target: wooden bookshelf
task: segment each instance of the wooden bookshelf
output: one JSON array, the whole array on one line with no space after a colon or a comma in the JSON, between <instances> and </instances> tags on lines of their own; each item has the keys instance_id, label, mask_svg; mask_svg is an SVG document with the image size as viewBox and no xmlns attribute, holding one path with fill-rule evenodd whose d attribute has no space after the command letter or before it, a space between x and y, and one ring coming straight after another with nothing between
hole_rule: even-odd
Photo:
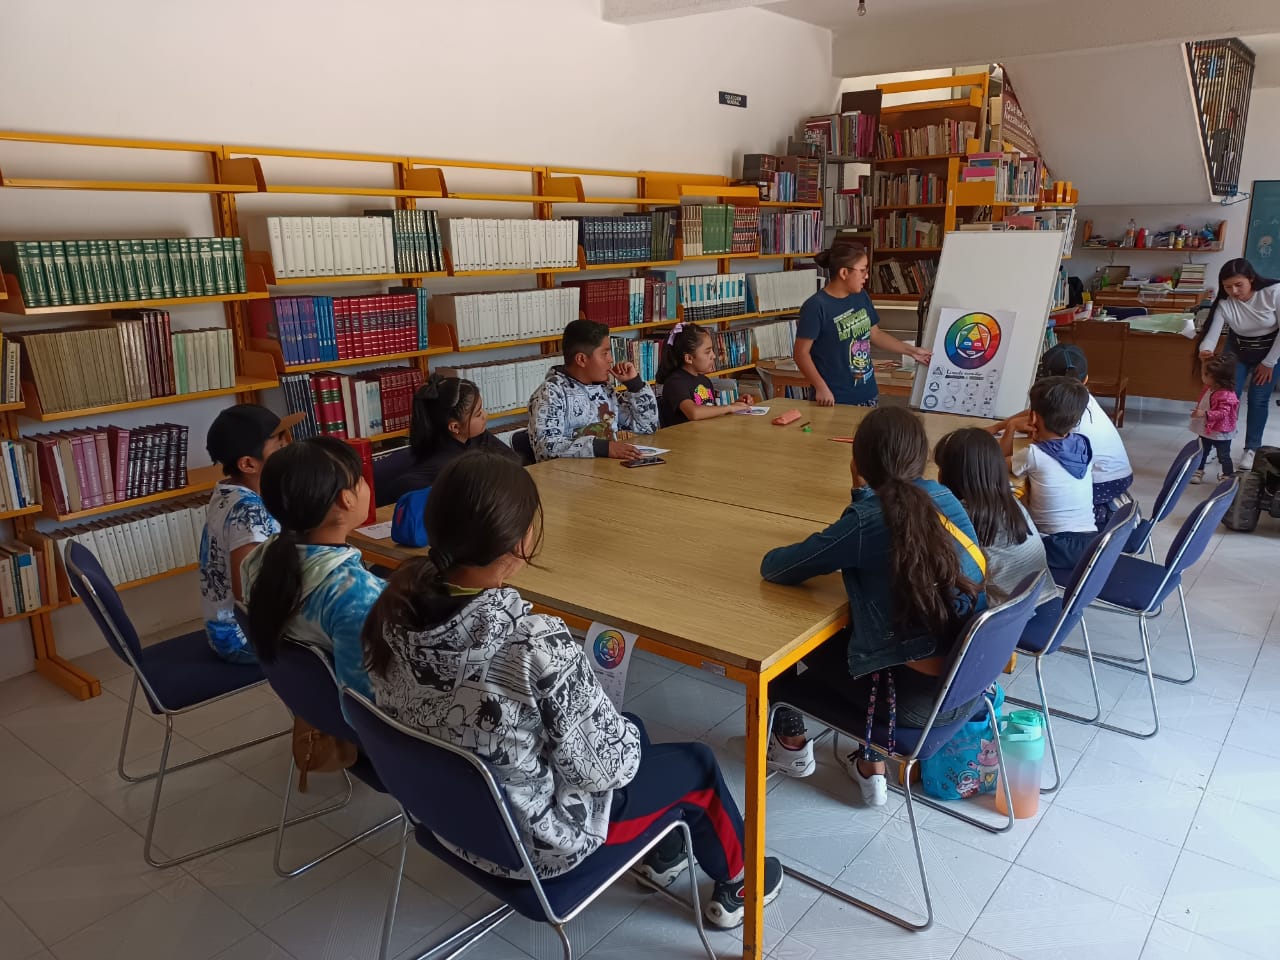
<instances>
[{"instance_id":1,"label":"wooden bookshelf","mask_svg":"<svg viewBox=\"0 0 1280 960\"><path fill-rule=\"evenodd\" d=\"M147 577L114 585L115 592L121 592L140 587L199 570L199 562L181 566ZM59 574L59 586L60 592L65 588L68 598L59 602L58 607L65 607L77 605L83 602L80 597L71 592L69 581L65 584L62 583L62 572L60 567Z\"/></svg>"},{"instance_id":2,"label":"wooden bookshelf","mask_svg":"<svg viewBox=\"0 0 1280 960\"><path fill-rule=\"evenodd\" d=\"M7 281L3 273L0 273L0 300L8 299L7 286Z\"/></svg>"},{"instance_id":3,"label":"wooden bookshelf","mask_svg":"<svg viewBox=\"0 0 1280 960\"><path fill-rule=\"evenodd\" d=\"M223 475L221 465L214 464L206 467L196 468L188 471L188 483L182 487L128 500L117 502L66 514L57 514L51 504L44 505L44 516L62 523L66 523L127 509L145 506L212 490Z\"/></svg>"},{"instance_id":4,"label":"wooden bookshelf","mask_svg":"<svg viewBox=\"0 0 1280 960\"><path fill-rule=\"evenodd\" d=\"M821 202L776 201L769 201L761 200L757 206L763 207L801 209L821 209L823 205ZM830 160L834 159L829 157Z\"/></svg>"},{"instance_id":5,"label":"wooden bookshelf","mask_svg":"<svg viewBox=\"0 0 1280 960\"><path fill-rule=\"evenodd\" d=\"M13 615L13 616L0 618L0 625L20 622L45 615L51 613L58 608L58 604L46 604L34 610Z\"/></svg>"},{"instance_id":6,"label":"wooden bookshelf","mask_svg":"<svg viewBox=\"0 0 1280 960\"><path fill-rule=\"evenodd\" d=\"M955 158L961 158L965 154L957 153L947 153L934 155L876 158L876 166L895 164L908 164L937 161L944 161Z\"/></svg>"},{"instance_id":7,"label":"wooden bookshelf","mask_svg":"<svg viewBox=\"0 0 1280 960\"><path fill-rule=\"evenodd\" d=\"M409 351L298 364L289 364L285 362L279 343L273 340L260 338L252 338L249 343L254 349L270 356L278 373L284 375L305 373L345 367L380 364L442 355L454 352L452 346L431 345L426 348Z\"/></svg>"},{"instance_id":8,"label":"wooden bookshelf","mask_svg":"<svg viewBox=\"0 0 1280 960\"><path fill-rule=\"evenodd\" d=\"M25 303L19 283L13 275L8 275L5 280L6 287L11 293L0 305L0 312L26 316L46 316L133 309L171 309L193 305L215 303L233 303L265 298L269 296L261 273L252 269L246 264L247 292L241 293L194 297L147 299L115 302L33 307Z\"/></svg>"},{"instance_id":9,"label":"wooden bookshelf","mask_svg":"<svg viewBox=\"0 0 1280 960\"><path fill-rule=\"evenodd\" d=\"M448 271L419 273L359 274L328 275L305 277L278 277L269 252L257 250L245 250L246 264L254 264L261 269L264 279L264 288L268 286L319 285L350 282L361 283L414 281L432 278L442 278L450 275Z\"/></svg>"},{"instance_id":10,"label":"wooden bookshelf","mask_svg":"<svg viewBox=\"0 0 1280 960\"><path fill-rule=\"evenodd\" d=\"M477 344L470 344L453 347L452 352L463 353L539 344L557 342L562 339L561 333L547 336Z\"/></svg>"},{"instance_id":11,"label":"wooden bookshelf","mask_svg":"<svg viewBox=\"0 0 1280 960\"><path fill-rule=\"evenodd\" d=\"M379 442L388 440L408 437L409 433L409 429L405 428L399 430L376 434L371 436L358 439L366 439L371 442Z\"/></svg>"},{"instance_id":12,"label":"wooden bookshelf","mask_svg":"<svg viewBox=\"0 0 1280 960\"><path fill-rule=\"evenodd\" d=\"M42 512L43 508L40 504L34 504L26 507L6 512L0 513L0 520L11 520L17 518L36 514Z\"/></svg>"},{"instance_id":13,"label":"wooden bookshelf","mask_svg":"<svg viewBox=\"0 0 1280 960\"><path fill-rule=\"evenodd\" d=\"M790 260L816 257L815 256L822 251L817 250L813 251L788 253L760 253L757 258L764 260Z\"/></svg>"}]
</instances>

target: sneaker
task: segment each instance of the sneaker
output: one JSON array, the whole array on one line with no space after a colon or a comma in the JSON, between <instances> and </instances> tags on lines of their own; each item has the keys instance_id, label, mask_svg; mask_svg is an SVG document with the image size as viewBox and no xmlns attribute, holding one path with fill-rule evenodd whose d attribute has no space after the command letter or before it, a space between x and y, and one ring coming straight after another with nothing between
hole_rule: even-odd
<instances>
[{"instance_id":1,"label":"sneaker","mask_svg":"<svg viewBox=\"0 0 1280 960\"><path fill-rule=\"evenodd\" d=\"M1246 449L1242 455L1239 467L1240 471L1247 472L1253 468L1256 451L1251 449Z\"/></svg>"},{"instance_id":2,"label":"sneaker","mask_svg":"<svg viewBox=\"0 0 1280 960\"><path fill-rule=\"evenodd\" d=\"M1234 475L1234 473L1219 472L1218 477L1218 481L1219 483L1227 479L1231 479Z\"/></svg>"},{"instance_id":3,"label":"sneaker","mask_svg":"<svg viewBox=\"0 0 1280 960\"><path fill-rule=\"evenodd\" d=\"M683 837L677 833L672 833L648 853L644 859L635 869L641 878L653 886L664 889L670 886L689 866L689 857L684 848Z\"/></svg>"},{"instance_id":4,"label":"sneaker","mask_svg":"<svg viewBox=\"0 0 1280 960\"><path fill-rule=\"evenodd\" d=\"M793 778L806 778L814 773L816 766L812 740L807 739L802 747L792 748L783 744L776 733L770 736L767 754L767 768Z\"/></svg>"},{"instance_id":5,"label":"sneaker","mask_svg":"<svg viewBox=\"0 0 1280 960\"><path fill-rule=\"evenodd\" d=\"M716 883L710 900L704 908L704 917L711 925L721 929L731 929L742 925L745 911L745 890L743 881ZM781 890L783 882L783 870L779 859L767 856L764 861L765 889L764 904L768 905L776 899Z\"/></svg>"},{"instance_id":6,"label":"sneaker","mask_svg":"<svg viewBox=\"0 0 1280 960\"><path fill-rule=\"evenodd\" d=\"M1204 477L1204 469L1199 469L1193 473L1189 482L1193 485L1198 485L1203 483Z\"/></svg>"},{"instance_id":7,"label":"sneaker","mask_svg":"<svg viewBox=\"0 0 1280 960\"><path fill-rule=\"evenodd\" d=\"M888 796L887 777L883 774L874 774L870 776L864 776L857 767L861 752L856 750L847 754L841 755L841 763L851 778L859 786L864 804L873 807L884 806L887 802Z\"/></svg>"}]
</instances>

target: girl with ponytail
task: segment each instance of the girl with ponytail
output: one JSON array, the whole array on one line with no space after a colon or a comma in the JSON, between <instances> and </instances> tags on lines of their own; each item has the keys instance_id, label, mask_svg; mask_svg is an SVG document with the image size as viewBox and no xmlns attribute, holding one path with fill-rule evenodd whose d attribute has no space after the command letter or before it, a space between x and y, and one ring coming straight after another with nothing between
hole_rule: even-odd
<instances>
[{"instance_id":1,"label":"girl with ponytail","mask_svg":"<svg viewBox=\"0 0 1280 960\"><path fill-rule=\"evenodd\" d=\"M905 408L875 409L862 420L853 438L852 503L835 524L795 545L773 549L762 559L761 574L767 581L792 585L839 570L850 598L851 626L806 657L804 677L829 686L867 716L868 732L874 723L888 723L891 732L897 720L914 727L924 727L938 693L938 679L955 640L971 616L985 608L985 562L972 524L962 505L945 486L922 478L928 456L927 436L919 417ZM769 748L770 765L791 776L808 776L814 768L812 745L807 739L802 718L790 711L779 711ZM883 759L869 751L841 758L869 805L882 805L888 798ZM973 706L937 718L944 723Z\"/></svg>"},{"instance_id":2,"label":"girl with ponytail","mask_svg":"<svg viewBox=\"0 0 1280 960\"><path fill-rule=\"evenodd\" d=\"M1251 471L1256 450L1261 446L1268 417L1270 400L1274 387L1273 372L1280 355L1280 281L1260 276L1248 259L1238 258L1225 263L1219 273L1218 292L1198 347L1200 360L1204 360L1215 355L1224 326L1228 329L1224 353L1235 354L1235 391L1238 396L1247 396L1247 421L1244 453L1240 462L1240 470Z\"/></svg>"},{"instance_id":3,"label":"girl with ponytail","mask_svg":"<svg viewBox=\"0 0 1280 960\"><path fill-rule=\"evenodd\" d=\"M372 696L364 667L360 636L366 615L386 584L364 568L359 550L346 545L347 536L367 520L370 496L358 454L347 444L333 437L315 437L291 445L271 456L262 473L261 494L266 508L280 524L280 533L266 540L245 559L242 570L251 641L260 659L270 664L276 657L285 637L331 650L339 683Z\"/></svg>"},{"instance_id":4,"label":"girl with ponytail","mask_svg":"<svg viewBox=\"0 0 1280 960\"><path fill-rule=\"evenodd\" d=\"M693 420L703 420L749 410L755 400L751 395L744 395L732 404L716 406L714 389L709 377L716 369L717 359L712 336L707 330L692 323L681 323L676 325L668 337L662 353L656 379L663 387L659 403L660 422L663 427L673 426Z\"/></svg>"},{"instance_id":5,"label":"girl with ponytail","mask_svg":"<svg viewBox=\"0 0 1280 960\"><path fill-rule=\"evenodd\" d=\"M818 254L814 261L829 275L825 287L807 299L800 309L793 356L798 368L812 386L818 406L840 405L875 406L879 400L871 358L871 347L897 354L907 354L926 365L931 359L931 352L902 342L880 328L878 314L865 289L869 276L869 259L866 249L857 243L837 241L831 248Z\"/></svg>"}]
</instances>

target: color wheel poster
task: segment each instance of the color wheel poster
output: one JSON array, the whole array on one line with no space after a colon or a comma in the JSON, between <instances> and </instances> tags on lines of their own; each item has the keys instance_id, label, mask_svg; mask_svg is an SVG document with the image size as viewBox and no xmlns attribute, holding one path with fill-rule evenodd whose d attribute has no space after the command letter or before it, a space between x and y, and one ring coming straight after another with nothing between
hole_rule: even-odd
<instances>
[{"instance_id":1,"label":"color wheel poster","mask_svg":"<svg viewBox=\"0 0 1280 960\"><path fill-rule=\"evenodd\" d=\"M632 652L638 636L600 623L592 623L585 640L585 650L592 669L604 690L617 709L621 710L623 705L626 677Z\"/></svg>"},{"instance_id":2,"label":"color wheel poster","mask_svg":"<svg viewBox=\"0 0 1280 960\"><path fill-rule=\"evenodd\" d=\"M1005 310L971 310L943 307L940 312L937 330L932 348L933 357L928 369L920 405L923 410L996 419L995 405L1016 313Z\"/></svg>"}]
</instances>

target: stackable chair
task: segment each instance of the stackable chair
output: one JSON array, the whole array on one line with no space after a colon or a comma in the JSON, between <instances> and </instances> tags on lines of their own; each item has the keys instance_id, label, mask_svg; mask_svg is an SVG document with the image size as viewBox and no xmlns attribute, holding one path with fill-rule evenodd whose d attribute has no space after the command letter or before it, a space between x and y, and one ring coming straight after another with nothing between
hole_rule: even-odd
<instances>
[{"instance_id":1,"label":"stackable chair","mask_svg":"<svg viewBox=\"0 0 1280 960\"><path fill-rule=\"evenodd\" d=\"M793 675L774 680L770 687L771 715L782 707L788 707L833 730L833 745L838 752L841 735L877 750L902 769L901 788L890 775L889 783L904 796L924 898L925 919L922 923L890 912L835 888L788 865L785 874L904 928L921 932L933 926L934 913L914 809L915 800L993 833L1004 833L1014 825L1013 808L999 735L998 720L988 690L1001 675L1035 610L1035 601L1044 578L1043 574L1025 579L1006 603L991 607L974 617L957 642L952 664L944 680L927 724L922 728L896 727L894 751L888 750L888 726L875 725L870 742L865 737L865 716L852 717L850 704L833 691ZM1008 816L1006 822L998 827L960 812L956 807L913 795L910 785L911 772L917 763L934 755L972 718L966 714L947 724L936 724L937 717L981 698L994 734L1000 782L1004 791Z\"/></svg>"},{"instance_id":2,"label":"stackable chair","mask_svg":"<svg viewBox=\"0 0 1280 960\"><path fill-rule=\"evenodd\" d=\"M1149 739L1159 732L1159 715L1151 660L1148 620L1158 615L1165 600L1176 590L1182 601L1183 620L1189 648L1191 644L1191 634L1182 587L1182 577L1186 570L1199 561L1213 534L1229 507L1238 485L1238 479L1234 477L1222 481L1207 498L1193 509L1172 541L1163 564L1129 555L1120 555L1106 583L1091 607L1137 617L1142 654L1136 664L1094 654L1089 650L1062 646L1064 652L1088 658L1092 669L1094 662L1146 676L1153 716L1153 728L1148 732L1139 732L1109 724L1099 724L1102 728L1140 739Z\"/></svg>"},{"instance_id":3,"label":"stackable chair","mask_svg":"<svg viewBox=\"0 0 1280 960\"><path fill-rule=\"evenodd\" d=\"M601 847L568 873L551 879L538 879L528 852L513 821L503 788L496 782L486 763L474 754L403 725L348 688L343 688L343 701L349 718L384 783L405 812L396 879L385 913L379 957L387 960L410 831L421 846L495 897L503 904L419 956L418 960L441 955L456 957L515 913L551 926L559 938L565 960L572 960L573 952L564 927L672 831L681 832L686 850L693 851L690 829L677 808L658 816L634 842ZM528 879L504 879L478 869L446 847L442 841ZM692 866L687 870L696 927L708 958L716 959L703 927L696 873Z\"/></svg>"},{"instance_id":4,"label":"stackable chair","mask_svg":"<svg viewBox=\"0 0 1280 960\"><path fill-rule=\"evenodd\" d=\"M1045 730L1055 777L1051 786L1041 788L1041 793L1053 793L1061 784L1060 765L1053 733L1043 673L1043 658L1059 649L1077 625L1081 629L1086 651L1091 652L1087 630L1083 617L1085 610L1097 597L1110 577L1137 524L1137 507L1132 501L1120 507L1112 516L1102 534L1077 565L1061 596L1038 605L1017 644L1017 651L1032 658L1039 697L1039 704L1008 697L1009 702L1040 708L1045 717ZM1052 714L1083 723L1098 723L1101 719L1101 705L1094 660L1090 655L1088 663L1096 710L1091 717L1054 710Z\"/></svg>"},{"instance_id":5,"label":"stackable chair","mask_svg":"<svg viewBox=\"0 0 1280 960\"><path fill-rule=\"evenodd\" d=\"M359 738L343 717L339 701L339 688L328 655L312 646L286 639L273 663L261 664L268 683L291 712L322 732L359 746ZM400 820L401 815L397 814L343 842L305 863L287 868L280 862L297 767L291 756L286 789L277 830L273 864L276 873L283 878L295 877ZM355 765L344 772L347 788L342 799L310 814L312 818L343 808L351 800L354 776L381 794L388 792L362 750Z\"/></svg>"},{"instance_id":6,"label":"stackable chair","mask_svg":"<svg viewBox=\"0 0 1280 960\"><path fill-rule=\"evenodd\" d=\"M94 554L80 543L68 542L65 563L72 589L80 597L114 653L132 669L133 679L117 765L118 775L128 783L139 783L154 779L155 785L144 841L145 862L157 868L170 867L272 832L274 825L167 860L157 860L153 853L153 840L165 775L286 735L286 729L170 767L168 761L176 717L243 692L266 682L259 666L234 664L217 657L210 647L203 629L144 647L113 586ZM141 687L152 713L164 717L165 734L157 771L135 776L125 770L125 760L137 693Z\"/></svg>"}]
</instances>

